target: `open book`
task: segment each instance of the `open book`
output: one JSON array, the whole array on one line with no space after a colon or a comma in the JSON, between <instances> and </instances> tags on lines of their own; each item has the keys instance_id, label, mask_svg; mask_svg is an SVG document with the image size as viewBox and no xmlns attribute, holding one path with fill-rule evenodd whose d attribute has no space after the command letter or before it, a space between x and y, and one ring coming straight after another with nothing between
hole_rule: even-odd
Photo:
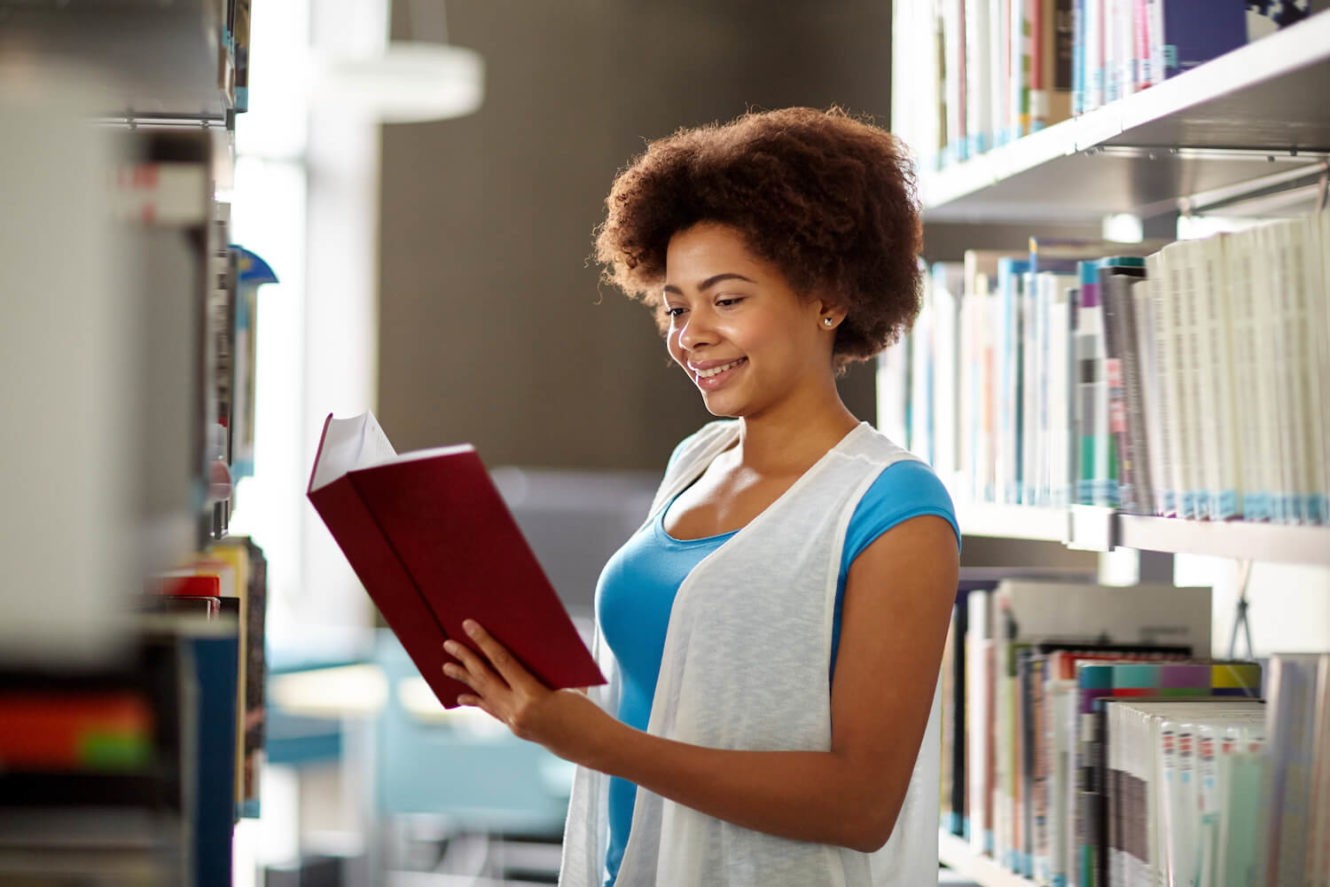
<instances>
[{"instance_id":1,"label":"open book","mask_svg":"<svg viewBox=\"0 0 1330 887\"><path fill-rule=\"evenodd\" d=\"M463 619L475 619L546 685L556 688L583 687L606 682L473 447L462 445L397 454L371 413L325 421L307 495L389 625L443 705L451 708L467 687L444 676L441 665L453 659L441 647L447 638L475 647L462 629Z\"/></svg>"}]
</instances>

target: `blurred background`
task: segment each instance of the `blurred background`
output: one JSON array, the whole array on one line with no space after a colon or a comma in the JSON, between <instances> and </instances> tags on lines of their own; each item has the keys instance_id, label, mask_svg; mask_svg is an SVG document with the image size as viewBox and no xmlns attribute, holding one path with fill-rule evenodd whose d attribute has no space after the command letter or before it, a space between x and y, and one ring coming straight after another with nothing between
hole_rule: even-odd
<instances>
[{"instance_id":1,"label":"blurred background","mask_svg":"<svg viewBox=\"0 0 1330 887\"><path fill-rule=\"evenodd\" d=\"M269 635L274 652L335 643L349 624L351 644L370 613L363 593L317 517L287 480L304 476L323 416L372 409L399 451L470 440L482 453L574 617L586 626L599 566L641 520L663 462L677 441L708 418L692 389L669 365L649 312L600 283L591 245L612 178L647 142L681 127L731 118L749 109L835 103L886 122L890 89L890 5L876 2L762 4L751 2L399 2L387 8L392 43L447 43L476 53L483 62L482 94L476 110L447 119L388 123L372 108L349 116L337 95L307 92L308 110L278 106L277 97L301 98L298 88L263 86L299 74L291 60L345 40L346 11L312 2L300 24L297 4L255 5L251 113L237 120L236 238L262 253L266 237L305 251L284 264L306 269L303 285L278 284L259 307L283 316L264 328L263 343L285 381L260 380L260 466L237 516L259 538L284 541L266 547L272 568ZM481 737L453 736L393 706L390 702L371 733L378 744L376 813L393 813L394 834L418 840L383 846L397 858L369 860L369 866L530 879L549 878L558 862L549 845L464 839L485 826L547 839L558 834L569 773L559 763L474 723ZM329 821L316 812L302 817L302 852L339 853L337 837L356 834L363 815ZM845 398L863 418L874 421L874 368L864 365L843 380ZM267 175L289 177L290 211L276 212ZM303 118L308 129L282 147L263 141ZM315 768L302 764L298 799L320 790ZM269 865L290 854L259 837L258 857ZM265 413L263 397L287 399ZM292 335L269 333L286 322Z\"/></svg>"},{"instance_id":2,"label":"blurred background","mask_svg":"<svg viewBox=\"0 0 1330 887\"><path fill-rule=\"evenodd\" d=\"M648 311L600 283L592 242L613 177L653 138L757 109L837 105L887 126L893 94L920 97L911 113L938 122L939 46L892 46L892 2L858 0L0 0L0 785L0 885L482 885L553 883L571 770L475 713L443 710L379 615L306 495L323 421L372 411L398 451L474 443L577 626L587 632L600 565L641 522L672 446L709 418L692 387L670 364ZM1246 652L1324 648L1330 635L1330 578L1323 527L1259 527L1236 533L1237 553L1188 529L1144 555L1099 538L1088 551L1069 546L1069 511L1021 506L969 511L964 566L1025 569L1117 584L1151 580L1212 585L1214 653L1236 650L1249 595L1258 613ZM1197 236L1250 224L1180 212L1194 169L1143 158L1071 145L1016 170L1015 187L987 198L982 161L955 179L981 199L942 207L926 228L928 261L957 262L972 250L1027 251L1031 236L1112 241ZM958 369L956 330L924 325L921 336L840 380L849 408L930 459L946 481L963 480L959 387L948 400L931 389L934 340ZM1324 160L1284 156L1307 200L1325 201ZM1232 155L1200 153L1224 167L1265 168L1275 150ZM1144 219L1115 205L1141 190L1155 215ZM1111 204L1077 206L1078 180ZM1289 89L1290 116L1313 103ZM925 30L936 38L938 4L930 5ZM935 279L927 299L956 297Z\"/></svg>"}]
</instances>

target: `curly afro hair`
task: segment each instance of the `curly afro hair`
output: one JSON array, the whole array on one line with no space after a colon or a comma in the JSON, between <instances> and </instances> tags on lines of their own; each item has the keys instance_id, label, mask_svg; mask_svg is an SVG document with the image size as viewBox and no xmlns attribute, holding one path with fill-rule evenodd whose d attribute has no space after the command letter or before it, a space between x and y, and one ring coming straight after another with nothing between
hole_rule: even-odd
<instances>
[{"instance_id":1,"label":"curly afro hair","mask_svg":"<svg viewBox=\"0 0 1330 887\"><path fill-rule=\"evenodd\" d=\"M606 201L608 215L596 234L596 258L604 267L603 279L654 308L660 305L668 245L673 235L703 221L729 225L742 233L750 250L779 268L796 291L804 295L818 294L848 311L838 330L834 351L837 367L869 358L897 340L910 326L919 311L921 227L911 165L904 146L887 132L833 107L826 111L800 107L746 114L729 123L690 128L653 142L616 178Z\"/></svg>"}]
</instances>

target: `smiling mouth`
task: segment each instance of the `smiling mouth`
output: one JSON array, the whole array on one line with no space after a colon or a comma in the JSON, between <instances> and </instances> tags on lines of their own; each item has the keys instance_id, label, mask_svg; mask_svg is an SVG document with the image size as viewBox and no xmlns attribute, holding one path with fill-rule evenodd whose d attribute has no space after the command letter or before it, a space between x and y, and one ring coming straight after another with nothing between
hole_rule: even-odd
<instances>
[{"instance_id":1,"label":"smiling mouth","mask_svg":"<svg viewBox=\"0 0 1330 887\"><path fill-rule=\"evenodd\" d=\"M706 379L714 377L747 363L747 358L741 358L729 363L703 370L694 370L695 374L698 379Z\"/></svg>"}]
</instances>

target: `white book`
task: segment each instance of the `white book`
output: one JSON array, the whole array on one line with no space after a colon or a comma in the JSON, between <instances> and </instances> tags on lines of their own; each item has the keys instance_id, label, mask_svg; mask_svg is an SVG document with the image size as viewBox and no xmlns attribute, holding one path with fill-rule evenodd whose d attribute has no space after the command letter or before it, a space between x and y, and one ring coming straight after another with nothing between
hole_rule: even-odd
<instances>
[{"instance_id":1,"label":"white book","mask_svg":"<svg viewBox=\"0 0 1330 887\"><path fill-rule=\"evenodd\" d=\"M933 337L933 300L926 295L910 333L909 408L908 436L905 445L913 453L931 464L934 459L934 424L932 388L934 378L935 360Z\"/></svg>"},{"instance_id":2,"label":"white book","mask_svg":"<svg viewBox=\"0 0 1330 887\"><path fill-rule=\"evenodd\" d=\"M1184 354L1185 322L1180 306L1182 299L1178 292L1179 276L1174 267L1179 261L1171 245L1153 256L1156 286L1151 288L1155 298L1154 326L1156 338L1157 370L1161 387L1164 436L1168 450L1169 474L1163 487L1165 514L1186 517L1185 500L1189 474L1187 469L1189 439L1186 434L1185 407L1187 359Z\"/></svg>"},{"instance_id":3,"label":"white book","mask_svg":"<svg viewBox=\"0 0 1330 887\"><path fill-rule=\"evenodd\" d=\"M1211 495L1209 511L1212 519L1225 520L1241 515L1240 491L1242 486L1237 405L1239 386L1233 362L1233 332L1231 324L1230 283L1226 253L1227 235L1220 235L1201 242L1203 265L1202 310L1209 320L1206 326L1209 334L1206 375L1211 387L1209 406L1211 413L1207 426L1212 464L1208 464L1207 486Z\"/></svg>"},{"instance_id":4,"label":"white book","mask_svg":"<svg viewBox=\"0 0 1330 887\"><path fill-rule=\"evenodd\" d=\"M996 142L999 146L1012 140L1010 125L1010 100L1009 79L1011 75L1011 58L1010 21L1013 5L1020 0L995 0L990 11L990 53L991 71L988 83L991 99L991 111L996 132Z\"/></svg>"},{"instance_id":5,"label":"white book","mask_svg":"<svg viewBox=\"0 0 1330 887\"><path fill-rule=\"evenodd\" d=\"M1132 0L1104 0L1105 6L1104 66L1105 74L1105 102L1114 101L1126 95L1126 85L1124 81L1124 68L1129 62L1130 56L1125 41L1130 26L1129 19Z\"/></svg>"},{"instance_id":6,"label":"white book","mask_svg":"<svg viewBox=\"0 0 1330 887\"><path fill-rule=\"evenodd\" d=\"M985 152L993 147L995 143L991 81L993 77L991 56L992 41L990 32L994 5L986 0L966 3L964 24L966 57L967 136L971 156Z\"/></svg>"},{"instance_id":7,"label":"white book","mask_svg":"<svg viewBox=\"0 0 1330 887\"><path fill-rule=\"evenodd\" d=\"M1218 885L1219 869L1223 854L1220 840L1223 823L1223 787L1220 780L1219 760L1223 754L1232 752L1236 744L1235 737L1252 732L1258 735L1263 732L1265 716L1264 704L1253 700L1246 706L1235 706L1212 714L1207 710L1207 716L1198 726L1198 787L1200 811L1197 871L1199 883L1211 887Z\"/></svg>"},{"instance_id":8,"label":"white book","mask_svg":"<svg viewBox=\"0 0 1330 887\"><path fill-rule=\"evenodd\" d=\"M959 488L963 496L972 501L978 499L974 487L977 471L976 439L980 426L979 403L979 331L982 306L977 295L967 292L962 292L959 311L958 374L958 413L960 429L957 458L961 476Z\"/></svg>"},{"instance_id":9,"label":"white book","mask_svg":"<svg viewBox=\"0 0 1330 887\"><path fill-rule=\"evenodd\" d=\"M992 723L992 658L994 646L991 591L974 590L967 597L966 668L967 706L968 742L967 805L970 845L979 853L993 853L993 807L991 798L993 747L993 731L981 727Z\"/></svg>"},{"instance_id":10,"label":"white book","mask_svg":"<svg viewBox=\"0 0 1330 887\"><path fill-rule=\"evenodd\" d=\"M1266 761L1262 740L1245 740L1242 747L1220 757L1220 802L1221 816L1219 840L1220 858L1216 873L1216 887L1247 887L1258 882L1256 865L1259 861L1261 822L1266 812L1262 795ZM1313 880L1314 887L1321 887Z\"/></svg>"},{"instance_id":11,"label":"white book","mask_svg":"<svg viewBox=\"0 0 1330 887\"><path fill-rule=\"evenodd\" d=\"M1146 745L1139 753L1139 772L1146 783L1144 841L1135 876L1135 883L1164 884L1196 884L1204 865L1200 847L1216 834L1217 816L1210 819L1211 837L1204 837L1207 826L1198 815L1214 785L1213 753L1218 747L1205 741L1236 727L1262 732L1265 713L1262 701L1249 698L1200 697L1115 701L1112 707L1136 710L1148 717L1137 739ZM1208 750L1212 759L1207 763L1205 756Z\"/></svg>"},{"instance_id":12,"label":"white book","mask_svg":"<svg viewBox=\"0 0 1330 887\"><path fill-rule=\"evenodd\" d=\"M1009 92L1007 125L1012 141L1029 133L1029 109L1031 48L1030 31L1036 5L1035 0L1010 0L1010 16L1008 22L1010 30L1009 45L1010 59L1007 86Z\"/></svg>"},{"instance_id":13,"label":"white book","mask_svg":"<svg viewBox=\"0 0 1330 887\"><path fill-rule=\"evenodd\" d=\"M1306 359L1303 346L1305 317L1305 283L1301 278L1294 220L1274 222L1267 227L1273 282L1269 298L1277 347L1275 368L1279 415L1277 438L1279 442L1279 496L1276 507L1277 519L1285 523L1302 523L1302 496L1309 483L1306 468L1306 444L1303 433L1307 425L1302 393L1306 386L1301 376L1305 371Z\"/></svg>"},{"instance_id":14,"label":"white book","mask_svg":"<svg viewBox=\"0 0 1330 887\"><path fill-rule=\"evenodd\" d=\"M1288 375L1293 411L1290 430L1295 444L1294 513L1299 523L1321 523L1323 513L1318 491L1322 489L1326 466L1323 458L1319 414L1324 411L1325 378L1317 374L1330 367L1330 356L1316 351L1321 344L1318 330L1323 298L1317 225L1313 216L1285 220L1279 227L1283 238L1288 271L1286 330L1289 344L1290 371Z\"/></svg>"},{"instance_id":15,"label":"white book","mask_svg":"<svg viewBox=\"0 0 1330 887\"><path fill-rule=\"evenodd\" d=\"M995 381L995 459L994 500L1001 504L1017 504L1019 500L1018 478L1020 467L1020 420L1023 346L1022 338L1024 277L1016 263L1001 262L999 266L996 309L999 313L994 337Z\"/></svg>"},{"instance_id":16,"label":"white book","mask_svg":"<svg viewBox=\"0 0 1330 887\"><path fill-rule=\"evenodd\" d=\"M1066 507L1072 502L1071 487L1073 482L1072 439L1072 405L1074 371L1072 352L1074 308L1070 299L1070 292L1075 286L1075 275L1048 274L1044 279L1048 316L1048 368L1045 402L1046 417L1041 424L1047 429L1047 448L1043 482L1047 506Z\"/></svg>"},{"instance_id":17,"label":"white book","mask_svg":"<svg viewBox=\"0 0 1330 887\"><path fill-rule=\"evenodd\" d=\"M1319 233L1319 248L1313 251L1321 257L1321 284L1318 302L1320 310L1319 330L1322 344L1315 351L1322 361L1330 360L1330 210L1319 214L1317 221ZM1324 523L1330 524L1330 409L1322 407L1317 412L1322 445L1320 463L1326 472L1318 492L1323 498ZM1322 380L1330 378L1322 373ZM1330 869L1330 858L1326 865ZM1327 878L1330 882L1330 871Z\"/></svg>"},{"instance_id":18,"label":"white book","mask_svg":"<svg viewBox=\"0 0 1330 887\"><path fill-rule=\"evenodd\" d=\"M993 707L991 718L994 748L993 789L993 856L1005 868L1015 871L1017 867L1015 851L1013 805L1014 779L1014 714L1015 698L1012 678L1012 645L1003 641L1004 605L1000 595L995 595L993 603L995 641L992 679L994 686Z\"/></svg>"},{"instance_id":19,"label":"white book","mask_svg":"<svg viewBox=\"0 0 1330 887\"><path fill-rule=\"evenodd\" d=\"M1196 249L1196 242L1177 242L1164 249L1174 253L1167 266L1172 283L1175 309L1174 344L1179 371L1177 375L1179 396L1178 410L1181 460L1180 464L1181 516L1187 518L1205 517L1202 474L1204 439L1204 430L1201 424L1201 378L1203 374L1198 347L1199 333L1199 312L1196 303L1196 276L1192 257Z\"/></svg>"},{"instance_id":20,"label":"white book","mask_svg":"<svg viewBox=\"0 0 1330 887\"><path fill-rule=\"evenodd\" d=\"M964 0L940 0L943 55L942 59L943 95L945 110L945 144L943 152L943 167L966 159L966 117L964 21Z\"/></svg>"},{"instance_id":21,"label":"white book","mask_svg":"<svg viewBox=\"0 0 1330 887\"><path fill-rule=\"evenodd\" d=\"M1262 457L1264 449L1260 407L1257 402L1260 390L1258 379L1258 351L1261 347L1257 330L1258 284L1254 277L1253 256L1254 238L1250 231L1229 235L1224 246L1229 288L1229 323L1232 373L1235 379L1242 379L1244 397L1235 404L1241 471L1241 495L1244 520L1267 521L1270 515L1268 478L1271 467Z\"/></svg>"},{"instance_id":22,"label":"white book","mask_svg":"<svg viewBox=\"0 0 1330 887\"><path fill-rule=\"evenodd\" d=\"M1324 406L1330 397L1330 292L1325 271L1324 238L1330 225L1325 212L1309 218L1305 233L1308 246L1304 253L1308 286L1307 350L1309 355L1308 390L1310 437L1311 486L1308 503L1309 522L1322 524L1330 523L1330 501L1326 498L1330 487L1330 410Z\"/></svg>"},{"instance_id":23,"label":"white book","mask_svg":"<svg viewBox=\"0 0 1330 887\"><path fill-rule=\"evenodd\" d=\"M1283 283L1278 264L1271 259L1278 253L1271 225L1263 225L1244 232L1253 242L1250 262L1253 288L1253 328L1256 351L1254 396L1259 433L1260 448L1255 457L1262 469L1263 491L1268 512L1266 519L1279 522L1285 518L1281 507L1285 490L1281 435L1285 398L1281 383L1284 332L1278 309L1277 288Z\"/></svg>"},{"instance_id":24,"label":"white book","mask_svg":"<svg viewBox=\"0 0 1330 887\"><path fill-rule=\"evenodd\" d=\"M952 486L960 469L958 451L960 434L958 425L959 409L959 312L961 292L963 285L963 266L959 263L933 263L928 291L932 302L933 345L934 358L931 414L934 422L933 468L946 485Z\"/></svg>"},{"instance_id":25,"label":"white book","mask_svg":"<svg viewBox=\"0 0 1330 887\"><path fill-rule=\"evenodd\" d=\"M905 337L882 352L877 359L876 386L876 398L879 429L893 442L905 448L908 440L908 429L906 423L909 387L909 338Z\"/></svg>"},{"instance_id":26,"label":"white book","mask_svg":"<svg viewBox=\"0 0 1330 887\"><path fill-rule=\"evenodd\" d=\"M893 5L892 69L892 131L905 142L920 169L937 170L940 160L942 86L939 78L938 27L937 0L894 0Z\"/></svg>"},{"instance_id":27,"label":"white book","mask_svg":"<svg viewBox=\"0 0 1330 887\"><path fill-rule=\"evenodd\" d=\"M1104 104L1106 95L1105 82L1105 6L1108 0L1084 0L1085 11L1083 61L1085 72L1086 89L1083 107L1084 112L1092 111Z\"/></svg>"},{"instance_id":28,"label":"white book","mask_svg":"<svg viewBox=\"0 0 1330 887\"><path fill-rule=\"evenodd\" d=\"M1075 735L1077 693L1076 680L1057 679L1050 676L1046 686L1045 703L1052 728L1049 797L1050 868L1044 883L1070 883L1076 868L1074 864L1075 843L1073 829L1076 790Z\"/></svg>"},{"instance_id":29,"label":"white book","mask_svg":"<svg viewBox=\"0 0 1330 887\"><path fill-rule=\"evenodd\" d=\"M1266 799L1269 809L1281 811L1282 815L1270 818L1266 825L1264 884L1303 884L1308 844L1308 815L1311 808L1311 787L1318 744L1311 729L1316 712L1319 678L1325 670L1321 664L1330 654L1277 654L1271 657L1267 672L1266 684L1269 703L1266 731L1270 762ZM1322 736L1318 746L1326 745Z\"/></svg>"},{"instance_id":30,"label":"white book","mask_svg":"<svg viewBox=\"0 0 1330 887\"><path fill-rule=\"evenodd\" d=\"M1161 83L1165 78L1165 61L1163 11L1165 0L1146 0L1147 30L1147 52L1148 60L1145 70L1144 82L1147 86Z\"/></svg>"},{"instance_id":31,"label":"white book","mask_svg":"<svg viewBox=\"0 0 1330 887\"><path fill-rule=\"evenodd\" d=\"M1212 505L1218 497L1221 486L1221 436L1219 400L1219 357L1216 352L1220 335L1218 302L1219 278L1223 269L1212 261L1209 240L1186 241L1184 254L1189 266L1195 383L1193 419L1197 484L1194 499L1194 513L1196 517L1216 518Z\"/></svg>"},{"instance_id":32,"label":"white book","mask_svg":"<svg viewBox=\"0 0 1330 887\"><path fill-rule=\"evenodd\" d=\"M1046 428L1040 426L1040 406L1046 381L1047 345L1047 316L1040 302L1037 282L1034 275L1027 272L1024 276L1021 294L1023 323L1022 328L1022 362L1021 431L1019 454L1021 479L1018 502L1029 505L1037 504L1038 479L1044 452L1047 446Z\"/></svg>"}]
</instances>

